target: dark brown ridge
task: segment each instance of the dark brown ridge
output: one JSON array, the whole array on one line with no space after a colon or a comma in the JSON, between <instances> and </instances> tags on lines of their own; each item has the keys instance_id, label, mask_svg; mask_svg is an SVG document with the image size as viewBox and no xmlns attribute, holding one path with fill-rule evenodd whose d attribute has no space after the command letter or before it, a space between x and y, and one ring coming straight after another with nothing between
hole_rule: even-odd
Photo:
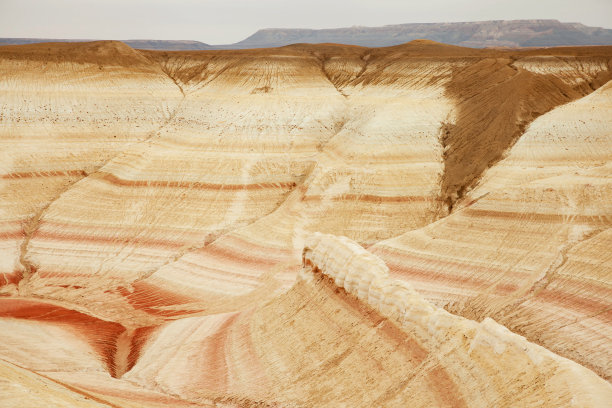
<instances>
[{"instance_id":1,"label":"dark brown ridge","mask_svg":"<svg viewBox=\"0 0 612 408\"><path fill-rule=\"evenodd\" d=\"M586 96L612 78L610 54L603 56L576 57L572 56L556 57L559 63L577 66L586 63L604 63L608 68L595 75L582 71L582 81L577 84L572 84L553 74L539 74L522 69L515 63L522 59L522 54L501 56L494 58L480 58L464 68L455 69L445 93L457 102L456 123L442 126L441 143L444 148L443 156L445 169L441 185L441 201L445 202L449 213L457 201L478 182L484 171L500 160L519 138L534 119L558 106ZM529 57L535 63L540 58L544 64L552 57Z\"/></svg>"}]
</instances>

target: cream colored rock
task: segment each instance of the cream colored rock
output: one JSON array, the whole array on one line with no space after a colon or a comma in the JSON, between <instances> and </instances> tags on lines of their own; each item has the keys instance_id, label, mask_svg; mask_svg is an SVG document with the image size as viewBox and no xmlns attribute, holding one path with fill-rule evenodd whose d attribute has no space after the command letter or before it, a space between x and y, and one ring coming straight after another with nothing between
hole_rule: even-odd
<instances>
[{"instance_id":1,"label":"cream colored rock","mask_svg":"<svg viewBox=\"0 0 612 408\"><path fill-rule=\"evenodd\" d=\"M31 275L29 260L22 259L22 248L39 225L42 214L50 204L77 182L98 169L129 146L149 139L171 119L183 97L170 79L158 68L136 51L120 42L99 42L73 45L53 45L47 53L44 43L28 47L8 47L0 60L0 138L1 142L0 157L0 220L2 220L0 248L0 273L5 283L17 283L23 274Z\"/></svg>"},{"instance_id":2,"label":"cream colored rock","mask_svg":"<svg viewBox=\"0 0 612 408\"><path fill-rule=\"evenodd\" d=\"M40 406L44 403L50 406L66 408L79 407L108 407L109 405L93 400L88 396L77 393L62 385L58 384L54 381L4 361L0 361L0 395L2 395L2 406L8 408L20 408L26 406L34 407Z\"/></svg>"},{"instance_id":3,"label":"cream colored rock","mask_svg":"<svg viewBox=\"0 0 612 408\"><path fill-rule=\"evenodd\" d=\"M526 340L488 318L479 323L453 315L428 303L410 285L388 278L388 269L382 261L346 238L338 238L330 235L316 234L308 241L304 250L305 273L308 274L308 264L315 272L319 271L361 301L367 304L384 316L395 322L432 355L453 353L452 359L446 354L444 360L438 363L455 379L468 377L480 379L479 383L482 387L475 396L461 390L462 397L474 405L481 403L485 406L503 401L512 401L510 405L529 405L537 394L544 401L543 395L550 393L565 400L548 401L549 406L557 405L574 404L581 406L605 406L612 396L612 386L587 369ZM530 379L542 376L548 377L542 385L532 383ZM505 382L506 387L502 389L495 387L499 380ZM531 388L525 396L524 388ZM540 390L532 388L540 386L544 389ZM468 358L462 357L467 350Z\"/></svg>"},{"instance_id":4,"label":"cream colored rock","mask_svg":"<svg viewBox=\"0 0 612 408\"><path fill-rule=\"evenodd\" d=\"M124 378L141 386L154 384L157 392L176 392L181 399L193 401L223 397L248 405L264 401L283 406L451 406L541 406L543 400L549 406L567 406L604 407L612 396L612 386L591 371L526 340L490 319L478 323L452 314L427 302L407 283L389 278L388 269L381 260L347 238L316 233L307 239L303 257L304 265L296 283L288 292L253 310L184 319L169 323L151 332L142 349L139 361ZM189 378L176 377L175 372L190 372Z\"/></svg>"},{"instance_id":5,"label":"cream colored rock","mask_svg":"<svg viewBox=\"0 0 612 408\"><path fill-rule=\"evenodd\" d=\"M168 53L134 50L118 42L0 47L0 331L8 333L0 346L1 369L11 379L2 390L30 385L39 391L22 397L31 405L82 403L80 395L109 406L459 406L566 405L572 400L597 407L608 389L586 369L555 355L573 360L610 379L610 195L610 88L612 47L517 50L476 50L417 41L402 46L374 49L336 45L297 45L275 49ZM303 247L311 257L323 274L301 271ZM317 232L348 236L341 238L309 238Z\"/></svg>"},{"instance_id":6,"label":"cream colored rock","mask_svg":"<svg viewBox=\"0 0 612 408\"><path fill-rule=\"evenodd\" d=\"M458 207L458 211L437 223L376 245L371 249L388 263L394 277L410 281L425 297L453 312L477 320L491 317L517 332L559 354L585 365L609 380L612 373L612 357L608 343L611 336L612 274L609 251L602 249L611 246L612 206L609 199L612 195L610 130L612 117L606 113L612 111L612 85L608 83L589 96L558 108L536 120L503 160L488 170L479 184Z\"/></svg>"}]
</instances>

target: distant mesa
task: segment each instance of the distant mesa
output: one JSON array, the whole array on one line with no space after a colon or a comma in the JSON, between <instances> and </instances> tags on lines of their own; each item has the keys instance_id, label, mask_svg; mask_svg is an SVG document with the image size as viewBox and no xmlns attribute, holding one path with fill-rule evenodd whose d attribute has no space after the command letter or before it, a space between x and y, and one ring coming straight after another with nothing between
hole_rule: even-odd
<instances>
[{"instance_id":1,"label":"distant mesa","mask_svg":"<svg viewBox=\"0 0 612 408\"><path fill-rule=\"evenodd\" d=\"M127 40L123 42L134 48L152 50L191 50L264 48L277 47L299 43L334 43L372 47L381 47L398 45L418 39L426 39L447 44L476 48L497 47L539 47L595 45L612 45L612 29L588 26L578 23L566 23L555 20L496 20L492 21L443 23L416 23L368 27L359 26L331 29L268 28L260 30L242 41L233 44L211 45L196 41L152 40ZM0 45L25 44L40 42L88 41L81 40L15 38L0 38Z\"/></svg>"},{"instance_id":2,"label":"distant mesa","mask_svg":"<svg viewBox=\"0 0 612 408\"><path fill-rule=\"evenodd\" d=\"M393 25L378 27L354 27L316 30L306 29L268 29L260 30L243 41L227 46L227 48L250 48L280 46L292 43L323 43L327 42L375 47L381 47L401 44L417 39L427 39L448 44L479 48L490 47L537 47L556 46L605 45L612 44L612 30L586 26L579 23L563 23L556 20L497 20L495 21L444 23L417 23Z\"/></svg>"}]
</instances>

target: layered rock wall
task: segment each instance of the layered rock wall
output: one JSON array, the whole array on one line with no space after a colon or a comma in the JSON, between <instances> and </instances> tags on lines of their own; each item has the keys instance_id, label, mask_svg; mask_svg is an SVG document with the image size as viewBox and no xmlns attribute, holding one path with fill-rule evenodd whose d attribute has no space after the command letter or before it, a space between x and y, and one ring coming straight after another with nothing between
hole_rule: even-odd
<instances>
[{"instance_id":1,"label":"layered rock wall","mask_svg":"<svg viewBox=\"0 0 612 408\"><path fill-rule=\"evenodd\" d=\"M419 375L431 375L434 369L443 370L453 384L447 392L456 392L459 400L467 401L469 406L528 406L546 400L548 406L563 406L570 404L585 406L604 406L612 395L612 387L592 372L577 364L528 341L488 318L479 323L451 314L427 302L407 283L389 278L389 270L381 260L346 238L317 234L308 240L304 252L304 269L300 277L315 284L322 284L317 275L321 274L352 296L366 304L399 327L427 355L426 359L436 361L435 365L421 364ZM467 384L460 379L468 377L474 381ZM409 382L402 391L412 388ZM410 403L419 406L417 398Z\"/></svg>"},{"instance_id":2,"label":"layered rock wall","mask_svg":"<svg viewBox=\"0 0 612 408\"><path fill-rule=\"evenodd\" d=\"M596 406L602 389L591 372L530 344L536 343L609 379L610 369L610 162L610 47L509 50L474 50L417 40L401 46L378 49L335 45L296 45L277 49L192 52L140 52L117 42L0 47L0 329L7 334L0 348L0 371L12 380L0 384L7 391L25 384L41 388L35 399L56 398L58 405L85 399L112 406L277 406L364 405L479 406L550 403L563 406L572 398ZM317 231L348 236L389 264L391 277L408 283L388 282L382 262L345 239L308 237ZM300 272L304 245L308 257L323 273ZM573 371L585 378L571 385ZM492 318L531 343L491 322Z\"/></svg>"},{"instance_id":3,"label":"layered rock wall","mask_svg":"<svg viewBox=\"0 0 612 408\"><path fill-rule=\"evenodd\" d=\"M487 171L483 178L451 216L429 226L377 244L370 249L388 264L394 277L408 281L427 299L452 312L479 321L489 316L529 339L592 369L605 378L610 379L612 356L606 344L611 336L612 298L610 252L602 249L611 245L612 209L609 198L612 192L610 160L612 153L610 142L612 88L609 83L587 97L560 107L536 119L504 159Z\"/></svg>"}]
</instances>

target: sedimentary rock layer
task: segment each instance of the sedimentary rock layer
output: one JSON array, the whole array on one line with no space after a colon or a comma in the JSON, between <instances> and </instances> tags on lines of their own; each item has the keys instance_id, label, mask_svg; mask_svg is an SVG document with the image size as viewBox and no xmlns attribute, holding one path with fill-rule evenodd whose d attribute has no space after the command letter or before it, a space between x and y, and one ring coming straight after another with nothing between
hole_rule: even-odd
<instances>
[{"instance_id":1,"label":"sedimentary rock layer","mask_svg":"<svg viewBox=\"0 0 612 408\"><path fill-rule=\"evenodd\" d=\"M377 49L334 45L303 45L261 50L186 52L137 51L117 42L0 47L0 325L7 334L0 349L1 370L16 383L45 387L64 404L86 397L110 406L319 405L345 399L348 405L404 404L409 389L420 405L505 405L510 392L524 386L521 402L531 406L543 397L561 406L572 396L596 406L599 392L578 393L567 373L579 370L590 380L594 374L563 358L585 365L606 380L610 378L610 209L610 105L611 47L522 50L475 50L420 41L401 46ZM434 325L429 334L420 334L375 305L316 274L297 282L304 245L330 256L319 268L336 277L345 260L366 275L385 266L344 240L307 244L316 231L348 236L387 261L393 278L409 282L419 294L407 291L423 308L452 322L451 327ZM491 329L509 352L493 353L476 341ZM485 374L499 382L483 390L469 379ZM521 362L504 376L485 364L509 365L508 357ZM534 364L521 349L523 345L542 358L543 365ZM533 383L523 382L515 369L528 369ZM492 318L531 343L486 319ZM453 337L464 330L468 340ZM45 392L38 399L56 398Z\"/></svg>"},{"instance_id":2,"label":"sedimentary rock layer","mask_svg":"<svg viewBox=\"0 0 612 408\"><path fill-rule=\"evenodd\" d=\"M371 249L388 263L394 277L409 281L427 298L453 312L476 320L492 317L512 330L560 354L583 364L609 379L612 374L612 356L608 346L611 337L612 299L610 252L604 249L611 246L612 209L609 198L612 194L610 129L612 125L612 87L608 84L589 96L561 107L535 120L504 160L491 168L454 214L432 225L377 244Z\"/></svg>"},{"instance_id":3,"label":"sedimentary rock layer","mask_svg":"<svg viewBox=\"0 0 612 408\"><path fill-rule=\"evenodd\" d=\"M2 124L0 131L1 146L0 155L2 200L0 204L0 216L2 220L0 251L0 271L5 284L18 282L22 277L31 275L34 268L24 254L27 250L31 234L38 230L42 215L50 203L90 173L94 173L109 161L120 155L132 145L149 139L171 119L182 98L175 85L160 69L134 50L119 42L101 42L81 44L41 44L24 47L5 47L0 58L0 120Z\"/></svg>"},{"instance_id":4,"label":"sedimentary rock layer","mask_svg":"<svg viewBox=\"0 0 612 408\"><path fill-rule=\"evenodd\" d=\"M274 402L280 406L453 406L535 406L546 400L548 406L565 406L571 403L581 406L603 406L612 396L612 386L589 370L528 341L489 319L479 323L455 316L428 303L408 284L388 278L388 270L382 261L350 240L329 235L317 234L306 240L303 269L296 283L288 292L260 307L245 311L182 319L162 326L151 333L141 349L139 361L124 378L141 385L154 384L161 390L174 390L182 399L193 400L225 396L230 400L247 404L262 401ZM193 373L187 378L179 378L174 373L184 370Z\"/></svg>"}]
</instances>

